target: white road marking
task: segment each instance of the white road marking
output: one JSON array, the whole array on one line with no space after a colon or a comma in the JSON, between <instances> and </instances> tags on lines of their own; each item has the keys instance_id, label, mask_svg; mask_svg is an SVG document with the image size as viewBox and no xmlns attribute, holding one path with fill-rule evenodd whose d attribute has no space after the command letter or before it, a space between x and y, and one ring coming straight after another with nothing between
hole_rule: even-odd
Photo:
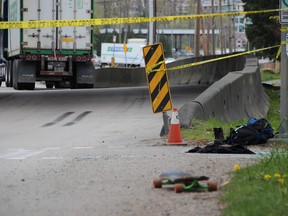
<instances>
[{"instance_id":1,"label":"white road marking","mask_svg":"<svg viewBox=\"0 0 288 216\"><path fill-rule=\"evenodd\" d=\"M122 155L122 158L140 158L145 156L137 155L129 155L125 156L127 155Z\"/></svg>"},{"instance_id":2,"label":"white road marking","mask_svg":"<svg viewBox=\"0 0 288 216\"><path fill-rule=\"evenodd\" d=\"M50 160L63 159L63 157L43 157L40 159L46 160Z\"/></svg>"},{"instance_id":3,"label":"white road marking","mask_svg":"<svg viewBox=\"0 0 288 216\"><path fill-rule=\"evenodd\" d=\"M21 148L12 148L5 150L2 152L0 152L0 159L6 159L23 160L37 155L47 151L60 150L60 147L48 147L46 148L38 149L34 150ZM45 157L41 157L41 159L48 160L63 159L63 157L61 156L43 156ZM94 149L94 147L92 146L78 146L73 148L75 150L81 150L90 149ZM103 157L101 156L90 156L91 159L92 157L97 159ZM87 158L87 156L83 156L83 158Z\"/></svg>"},{"instance_id":4,"label":"white road marking","mask_svg":"<svg viewBox=\"0 0 288 216\"><path fill-rule=\"evenodd\" d=\"M78 157L81 159L98 159L103 157L101 156L87 155L83 156Z\"/></svg>"},{"instance_id":5,"label":"white road marking","mask_svg":"<svg viewBox=\"0 0 288 216\"><path fill-rule=\"evenodd\" d=\"M121 149L125 148L125 146L108 146L109 149Z\"/></svg>"},{"instance_id":6,"label":"white road marking","mask_svg":"<svg viewBox=\"0 0 288 216\"><path fill-rule=\"evenodd\" d=\"M44 148L42 149L49 150L59 150L61 148L59 147L46 147L48 148Z\"/></svg>"},{"instance_id":7,"label":"white road marking","mask_svg":"<svg viewBox=\"0 0 288 216\"><path fill-rule=\"evenodd\" d=\"M45 149L37 150L29 150L21 148L17 149L7 149L9 150L5 153L2 153L0 156L0 160L1 158L10 159L15 159L22 160L27 158L30 157L40 154L46 151Z\"/></svg>"},{"instance_id":8,"label":"white road marking","mask_svg":"<svg viewBox=\"0 0 288 216\"><path fill-rule=\"evenodd\" d=\"M76 150L81 149L94 149L94 147L92 146L79 146L72 148Z\"/></svg>"}]
</instances>

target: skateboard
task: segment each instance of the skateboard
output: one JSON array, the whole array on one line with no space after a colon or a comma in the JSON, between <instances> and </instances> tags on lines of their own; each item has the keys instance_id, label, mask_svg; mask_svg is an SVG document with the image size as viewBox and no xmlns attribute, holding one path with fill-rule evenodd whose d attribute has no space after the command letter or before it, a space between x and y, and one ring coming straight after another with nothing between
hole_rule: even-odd
<instances>
[{"instance_id":1,"label":"skateboard","mask_svg":"<svg viewBox=\"0 0 288 216\"><path fill-rule=\"evenodd\" d=\"M209 180L209 178L205 176L194 176L190 174L182 172L163 172L159 177L159 178L153 180L154 189L155 188L162 188L162 185L174 185L174 190L176 193L180 193L184 191L207 191L205 190L212 191L216 191L217 189L217 184L215 181L211 181L207 182L207 186L199 183L201 181L205 181Z\"/></svg>"}]
</instances>

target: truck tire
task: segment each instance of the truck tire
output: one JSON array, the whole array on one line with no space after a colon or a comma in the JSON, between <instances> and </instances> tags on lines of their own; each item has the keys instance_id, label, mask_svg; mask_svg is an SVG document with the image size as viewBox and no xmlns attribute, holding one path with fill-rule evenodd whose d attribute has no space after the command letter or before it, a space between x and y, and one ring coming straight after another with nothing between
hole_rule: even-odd
<instances>
[{"instance_id":1,"label":"truck tire","mask_svg":"<svg viewBox=\"0 0 288 216\"><path fill-rule=\"evenodd\" d=\"M13 82L13 88L16 90L23 90L24 88L23 89L23 85L22 83L18 83L18 73L17 75L18 71L19 61L18 59L17 59L12 62L12 66Z\"/></svg>"},{"instance_id":2,"label":"truck tire","mask_svg":"<svg viewBox=\"0 0 288 216\"><path fill-rule=\"evenodd\" d=\"M46 81L45 84L46 84L46 88L49 89L53 89L54 83L50 81Z\"/></svg>"},{"instance_id":3,"label":"truck tire","mask_svg":"<svg viewBox=\"0 0 288 216\"><path fill-rule=\"evenodd\" d=\"M10 87L9 84L9 67L10 61L7 61L5 67L5 83L6 87Z\"/></svg>"},{"instance_id":4,"label":"truck tire","mask_svg":"<svg viewBox=\"0 0 288 216\"><path fill-rule=\"evenodd\" d=\"M12 67L12 61L8 60L10 61L7 61L6 66L5 77L5 81L6 87L12 87L12 70L11 65Z\"/></svg>"},{"instance_id":5,"label":"truck tire","mask_svg":"<svg viewBox=\"0 0 288 216\"><path fill-rule=\"evenodd\" d=\"M12 68L13 64L12 66L12 61L8 61L10 62L9 67L9 87L13 87L13 73Z\"/></svg>"}]
</instances>

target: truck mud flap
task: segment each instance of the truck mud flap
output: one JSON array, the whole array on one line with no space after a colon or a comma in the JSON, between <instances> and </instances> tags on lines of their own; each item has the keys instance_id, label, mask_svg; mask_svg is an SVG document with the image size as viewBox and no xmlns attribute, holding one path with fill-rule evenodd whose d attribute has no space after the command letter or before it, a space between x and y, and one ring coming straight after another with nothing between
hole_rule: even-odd
<instances>
[{"instance_id":1,"label":"truck mud flap","mask_svg":"<svg viewBox=\"0 0 288 216\"><path fill-rule=\"evenodd\" d=\"M35 63L25 62L19 59L17 59L13 61L12 73L13 83L13 88L16 90L21 90L25 89L29 90L33 90L35 89L36 73L36 67Z\"/></svg>"},{"instance_id":2,"label":"truck mud flap","mask_svg":"<svg viewBox=\"0 0 288 216\"><path fill-rule=\"evenodd\" d=\"M90 62L88 63L84 63L76 64L76 76L77 84L80 85L78 84L83 85L81 84L87 85L87 84L91 86L89 87L94 87L95 79L95 69L92 63Z\"/></svg>"},{"instance_id":3,"label":"truck mud flap","mask_svg":"<svg viewBox=\"0 0 288 216\"><path fill-rule=\"evenodd\" d=\"M15 60L13 64L17 64L17 74L16 72L17 77L15 77L16 81L19 83L35 83L36 79L36 67L35 62L25 62L21 60Z\"/></svg>"}]
</instances>

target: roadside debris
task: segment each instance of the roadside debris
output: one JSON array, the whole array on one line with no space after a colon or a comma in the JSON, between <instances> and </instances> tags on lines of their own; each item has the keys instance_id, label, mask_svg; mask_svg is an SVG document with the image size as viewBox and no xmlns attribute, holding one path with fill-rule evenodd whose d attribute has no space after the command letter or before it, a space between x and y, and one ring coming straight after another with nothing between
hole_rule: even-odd
<instances>
[{"instance_id":1,"label":"roadside debris","mask_svg":"<svg viewBox=\"0 0 288 216\"><path fill-rule=\"evenodd\" d=\"M231 145L224 144L224 143L218 140L215 140L212 144L208 144L208 145L202 148L198 146L186 152L187 153L210 153L227 154L255 154L255 153L244 146L239 144Z\"/></svg>"},{"instance_id":2,"label":"roadside debris","mask_svg":"<svg viewBox=\"0 0 288 216\"><path fill-rule=\"evenodd\" d=\"M246 125L239 126L234 129L230 127L230 133L224 141L224 133L222 128L214 128L215 141L202 148L198 146L186 152L187 153L210 153L231 154L256 154L247 148L248 145L253 145L262 144L266 143L269 138L273 138L274 134L273 129L270 123L264 118L260 118L258 119L253 117L248 120Z\"/></svg>"},{"instance_id":3,"label":"roadside debris","mask_svg":"<svg viewBox=\"0 0 288 216\"><path fill-rule=\"evenodd\" d=\"M273 138L274 134L273 129L270 123L264 118L262 118L258 119L254 117L250 118L246 125L239 126L235 129L231 128L229 136L226 138L225 143L230 144L237 144L248 145L261 144L266 143L269 138Z\"/></svg>"}]
</instances>

